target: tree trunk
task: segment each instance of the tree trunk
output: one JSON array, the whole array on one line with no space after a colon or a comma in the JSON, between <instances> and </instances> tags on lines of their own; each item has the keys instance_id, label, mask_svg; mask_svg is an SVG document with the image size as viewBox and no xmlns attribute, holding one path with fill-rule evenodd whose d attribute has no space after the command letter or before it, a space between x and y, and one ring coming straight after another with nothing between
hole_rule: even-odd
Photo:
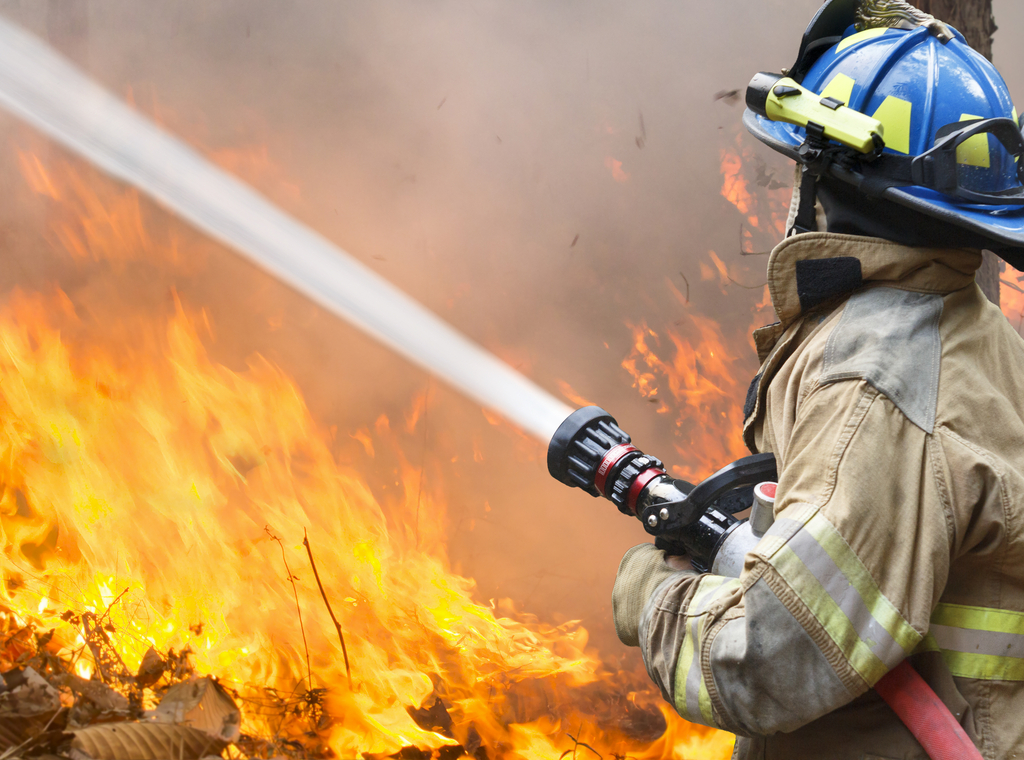
<instances>
[{"instance_id":1,"label":"tree trunk","mask_svg":"<svg viewBox=\"0 0 1024 760\"><path fill-rule=\"evenodd\" d=\"M917 0L916 5L922 10L951 25L961 32L973 48L990 60L992 59L992 50L993 36L997 28L992 11L992 0ZM998 306L1000 302L1000 261L993 253L986 251L981 269L977 273L977 282L988 298Z\"/></svg>"}]
</instances>

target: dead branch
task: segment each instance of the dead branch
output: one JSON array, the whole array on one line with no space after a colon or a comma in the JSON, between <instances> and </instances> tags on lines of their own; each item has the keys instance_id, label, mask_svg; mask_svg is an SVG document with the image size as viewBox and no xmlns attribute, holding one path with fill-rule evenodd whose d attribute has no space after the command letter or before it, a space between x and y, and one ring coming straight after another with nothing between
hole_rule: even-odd
<instances>
[{"instance_id":1,"label":"dead branch","mask_svg":"<svg viewBox=\"0 0 1024 760\"><path fill-rule=\"evenodd\" d=\"M304 530L304 536L303 543L306 549L313 572L319 589L326 606L331 619L337 631L342 648L349 688L352 690L352 680L349 659L345 640L342 627L335 615L329 601L317 570L306 531Z\"/></svg>"},{"instance_id":2,"label":"dead branch","mask_svg":"<svg viewBox=\"0 0 1024 760\"><path fill-rule=\"evenodd\" d=\"M289 581L292 587L302 637L307 668L307 680L309 689L313 689L309 652L300 606L297 593L297 588L295 582L296 578L291 572L287 562L286 556L282 540L272 532L268 524L264 530L270 538L278 543L281 549L283 561Z\"/></svg>"}]
</instances>

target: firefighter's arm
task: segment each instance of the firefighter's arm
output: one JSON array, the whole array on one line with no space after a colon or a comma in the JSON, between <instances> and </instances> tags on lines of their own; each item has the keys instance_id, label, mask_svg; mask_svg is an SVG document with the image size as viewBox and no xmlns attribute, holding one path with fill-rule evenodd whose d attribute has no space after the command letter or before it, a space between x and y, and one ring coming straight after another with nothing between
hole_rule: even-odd
<instances>
[{"instance_id":1,"label":"firefighter's arm","mask_svg":"<svg viewBox=\"0 0 1024 760\"><path fill-rule=\"evenodd\" d=\"M856 379L815 388L802 400L782 463L775 524L748 559L740 580L685 572L666 575L650 590L664 560L655 549L636 550L624 560L615 594L645 593L636 582L624 583L626 576L645 579L648 592L636 624L639 643L649 672L678 711L689 720L754 736L796 729L854 700L912 651L927 630L929 616L948 574L951 532L934 442L870 385Z\"/></svg>"}]
</instances>

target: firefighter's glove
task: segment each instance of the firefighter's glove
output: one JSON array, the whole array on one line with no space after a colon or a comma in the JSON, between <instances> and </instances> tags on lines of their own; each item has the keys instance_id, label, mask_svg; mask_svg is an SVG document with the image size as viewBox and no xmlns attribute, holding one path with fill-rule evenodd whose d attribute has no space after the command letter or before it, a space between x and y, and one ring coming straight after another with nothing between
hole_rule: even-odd
<instances>
[{"instance_id":1,"label":"firefighter's glove","mask_svg":"<svg viewBox=\"0 0 1024 760\"><path fill-rule=\"evenodd\" d=\"M639 646L639 626L644 607L655 591L666 579L681 572L696 574L693 570L679 570L679 558L671 558L663 551L650 544L642 544L627 551L620 564L613 590L612 599L613 615L617 636L627 646ZM689 566L688 560L683 566Z\"/></svg>"}]
</instances>

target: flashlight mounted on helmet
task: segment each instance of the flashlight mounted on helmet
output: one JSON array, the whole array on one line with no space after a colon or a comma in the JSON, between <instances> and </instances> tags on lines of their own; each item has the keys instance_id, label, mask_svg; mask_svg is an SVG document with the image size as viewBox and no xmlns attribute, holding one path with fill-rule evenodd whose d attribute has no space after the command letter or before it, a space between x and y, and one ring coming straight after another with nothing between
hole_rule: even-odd
<instances>
[{"instance_id":1,"label":"flashlight mounted on helmet","mask_svg":"<svg viewBox=\"0 0 1024 760\"><path fill-rule=\"evenodd\" d=\"M773 481L777 478L774 455L755 455L732 463L696 486L668 475L662 462L634 447L629 436L605 410L593 405L577 410L562 423L552 438L548 450L548 470L554 478L571 487L577 487L596 497L601 496L613 502L621 512L638 518L648 533L656 538L657 545L672 554L688 554L696 570L738 576L743 557L772 522L771 503L774 499ZM749 507L755 507L750 520L739 520L733 515Z\"/></svg>"},{"instance_id":2,"label":"flashlight mounted on helmet","mask_svg":"<svg viewBox=\"0 0 1024 760\"><path fill-rule=\"evenodd\" d=\"M832 141L859 154L869 160L880 155L885 146L884 137L884 126L881 121L849 108L846 103L831 97L823 97L805 88L793 79L779 74L760 72L753 77L746 91L746 104L751 111L772 121L789 123L804 128L809 137L824 141Z\"/></svg>"}]
</instances>

